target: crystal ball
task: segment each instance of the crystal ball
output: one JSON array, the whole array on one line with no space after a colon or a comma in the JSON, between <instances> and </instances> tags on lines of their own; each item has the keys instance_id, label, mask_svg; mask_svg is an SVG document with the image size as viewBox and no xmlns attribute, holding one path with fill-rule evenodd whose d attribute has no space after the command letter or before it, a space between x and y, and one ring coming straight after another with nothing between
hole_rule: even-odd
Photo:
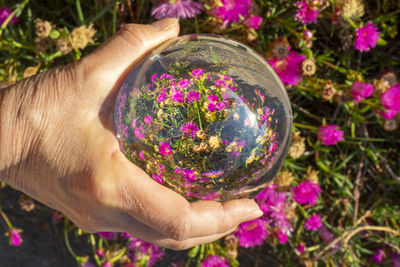
<instances>
[{"instance_id":1,"label":"crystal ball","mask_svg":"<svg viewBox=\"0 0 400 267\"><path fill-rule=\"evenodd\" d=\"M252 198L266 187L282 166L290 142L292 127L292 115L289 100L284 86L274 71L264 59L251 49L236 41L212 35L185 35L166 42L149 52L130 72L120 88L115 107L114 118L120 149L129 160L143 169L157 182L166 186L180 194L190 201L201 200L225 201L243 197Z\"/></svg>"}]
</instances>

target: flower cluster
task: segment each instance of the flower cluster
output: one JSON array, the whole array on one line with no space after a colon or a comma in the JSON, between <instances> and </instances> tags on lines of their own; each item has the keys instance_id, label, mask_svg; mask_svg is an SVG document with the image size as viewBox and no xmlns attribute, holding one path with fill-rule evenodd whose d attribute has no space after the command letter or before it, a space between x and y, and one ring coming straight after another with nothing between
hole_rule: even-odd
<instances>
[{"instance_id":1,"label":"flower cluster","mask_svg":"<svg viewBox=\"0 0 400 267\"><path fill-rule=\"evenodd\" d=\"M224 187L228 184L233 188L244 188L260 178L273 163L279 146L279 137L272 125L277 122L271 120L275 110L265 105L266 97L260 90L255 88L252 103L243 97L243 93L234 79L225 73L209 73L201 68L196 68L176 77L170 73L152 74L149 83L139 89L133 89L121 97L117 109L118 128L123 151L126 151L127 157L142 168L157 181L170 187L186 197L196 199L219 199ZM136 139L131 142L131 135Z\"/></svg>"}]
</instances>

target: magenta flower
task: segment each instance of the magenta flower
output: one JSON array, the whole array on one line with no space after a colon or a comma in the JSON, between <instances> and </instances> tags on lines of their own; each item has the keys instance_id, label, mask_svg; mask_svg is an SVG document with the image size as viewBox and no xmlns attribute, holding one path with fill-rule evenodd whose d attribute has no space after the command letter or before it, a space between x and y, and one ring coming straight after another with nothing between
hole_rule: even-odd
<instances>
[{"instance_id":1,"label":"magenta flower","mask_svg":"<svg viewBox=\"0 0 400 267\"><path fill-rule=\"evenodd\" d=\"M371 261L375 262L376 263L381 263L385 256L385 254L384 250L379 248L380 249L377 249L375 253L371 256Z\"/></svg>"},{"instance_id":2,"label":"magenta flower","mask_svg":"<svg viewBox=\"0 0 400 267\"><path fill-rule=\"evenodd\" d=\"M98 232L97 235L98 235L104 239L108 240L112 240L116 238L117 238L117 233L115 232Z\"/></svg>"},{"instance_id":3,"label":"magenta flower","mask_svg":"<svg viewBox=\"0 0 400 267\"><path fill-rule=\"evenodd\" d=\"M381 96L381 102L384 107L385 107L386 111L388 114L388 119L392 119L399 111L400 113L400 83L394 85Z\"/></svg>"},{"instance_id":4,"label":"magenta flower","mask_svg":"<svg viewBox=\"0 0 400 267\"><path fill-rule=\"evenodd\" d=\"M322 191L317 183L314 183L309 180L307 180L303 182L292 188L293 194L293 199L300 204L308 204L313 205L317 202L318 198L319 195Z\"/></svg>"},{"instance_id":5,"label":"magenta flower","mask_svg":"<svg viewBox=\"0 0 400 267\"><path fill-rule=\"evenodd\" d=\"M234 234L238 239L239 245L246 248L251 247L257 246L262 244L269 233L268 226L268 222L263 218L257 218L257 219L241 223L238 229Z\"/></svg>"},{"instance_id":6,"label":"magenta flower","mask_svg":"<svg viewBox=\"0 0 400 267\"><path fill-rule=\"evenodd\" d=\"M288 240L288 238L286 234L280 229L276 229L274 232L275 235L278 240L281 244L285 244Z\"/></svg>"},{"instance_id":7,"label":"magenta flower","mask_svg":"<svg viewBox=\"0 0 400 267\"><path fill-rule=\"evenodd\" d=\"M262 18L258 16L250 16L252 17L248 17L243 23L244 26L249 29L255 29L255 30L259 29L260 25L262 21Z\"/></svg>"},{"instance_id":8,"label":"magenta flower","mask_svg":"<svg viewBox=\"0 0 400 267\"><path fill-rule=\"evenodd\" d=\"M171 100L175 102L183 103L184 97L184 93L182 91L178 90L172 90L171 95Z\"/></svg>"},{"instance_id":9,"label":"magenta flower","mask_svg":"<svg viewBox=\"0 0 400 267\"><path fill-rule=\"evenodd\" d=\"M161 79L173 79L174 77L174 76L167 73L165 73L161 75L160 78Z\"/></svg>"},{"instance_id":10,"label":"magenta flower","mask_svg":"<svg viewBox=\"0 0 400 267\"><path fill-rule=\"evenodd\" d=\"M148 115L144 117L144 121L146 124L150 124L152 121L152 117Z\"/></svg>"},{"instance_id":11,"label":"magenta flower","mask_svg":"<svg viewBox=\"0 0 400 267\"><path fill-rule=\"evenodd\" d=\"M185 133L185 135L188 135L192 137L193 138L195 138L196 134L196 133L199 129L199 127L194 122L190 121L191 122L188 122L181 127L181 131Z\"/></svg>"},{"instance_id":12,"label":"magenta flower","mask_svg":"<svg viewBox=\"0 0 400 267\"><path fill-rule=\"evenodd\" d=\"M227 260L217 255L211 255L207 256L201 265L201 267L229 267L228 262Z\"/></svg>"},{"instance_id":13,"label":"magenta flower","mask_svg":"<svg viewBox=\"0 0 400 267\"><path fill-rule=\"evenodd\" d=\"M180 171L180 173L186 180L190 182L194 181L197 177L197 176L194 171L193 169L184 169Z\"/></svg>"},{"instance_id":14,"label":"magenta flower","mask_svg":"<svg viewBox=\"0 0 400 267\"><path fill-rule=\"evenodd\" d=\"M299 243L297 247L297 249L299 253L303 253L306 247L305 246L303 243Z\"/></svg>"},{"instance_id":15,"label":"magenta flower","mask_svg":"<svg viewBox=\"0 0 400 267\"><path fill-rule=\"evenodd\" d=\"M306 230L310 230L317 231L322 225L321 218L319 214L315 214L311 216L306 220L305 227Z\"/></svg>"},{"instance_id":16,"label":"magenta flower","mask_svg":"<svg viewBox=\"0 0 400 267\"><path fill-rule=\"evenodd\" d=\"M216 95L211 95L207 96L207 98L209 101L214 102L218 101L218 96Z\"/></svg>"},{"instance_id":17,"label":"magenta flower","mask_svg":"<svg viewBox=\"0 0 400 267\"><path fill-rule=\"evenodd\" d=\"M14 228L13 228L9 230L6 235L9 237L9 241L12 246L20 246L22 243L22 239L20 233L21 230Z\"/></svg>"},{"instance_id":18,"label":"magenta flower","mask_svg":"<svg viewBox=\"0 0 400 267\"><path fill-rule=\"evenodd\" d=\"M328 243L334 240L334 235L324 226L323 225L320 229L320 233L325 242Z\"/></svg>"},{"instance_id":19,"label":"magenta flower","mask_svg":"<svg viewBox=\"0 0 400 267\"><path fill-rule=\"evenodd\" d=\"M327 146L331 145L335 145L336 143L344 140L344 133L343 131L338 129L340 127L336 125L327 125L325 126L321 126L318 130L318 138L323 144Z\"/></svg>"},{"instance_id":20,"label":"magenta flower","mask_svg":"<svg viewBox=\"0 0 400 267\"><path fill-rule=\"evenodd\" d=\"M177 86L182 89L183 89L187 88L190 84L190 81L187 79L183 79L185 80L181 80L178 84Z\"/></svg>"},{"instance_id":21,"label":"magenta flower","mask_svg":"<svg viewBox=\"0 0 400 267\"><path fill-rule=\"evenodd\" d=\"M157 101L160 102L161 102L166 99L167 96L165 92L160 93L157 97Z\"/></svg>"},{"instance_id":22,"label":"magenta flower","mask_svg":"<svg viewBox=\"0 0 400 267\"><path fill-rule=\"evenodd\" d=\"M139 158L143 161L145 160L145 155L143 151L142 150L139 154Z\"/></svg>"},{"instance_id":23,"label":"magenta flower","mask_svg":"<svg viewBox=\"0 0 400 267\"><path fill-rule=\"evenodd\" d=\"M296 85L302 80L301 75L301 64L306 57L298 54L294 51L290 51L291 48L289 46L289 53L287 57L282 59L275 58L273 59L267 59L270 65L271 65L282 81L284 83L291 85Z\"/></svg>"},{"instance_id":24,"label":"magenta flower","mask_svg":"<svg viewBox=\"0 0 400 267\"><path fill-rule=\"evenodd\" d=\"M129 236L127 244L130 251L129 256L132 262L137 263L132 266L137 266L138 263L143 260L148 259L147 266L151 267L155 265L164 255L165 254L161 249L161 248L157 246L137 238L131 235Z\"/></svg>"},{"instance_id":25,"label":"magenta flower","mask_svg":"<svg viewBox=\"0 0 400 267\"><path fill-rule=\"evenodd\" d=\"M4 6L4 7L0 9L0 25L2 25L10 15L11 15L12 11L8 9L8 8ZM18 22L18 18L14 16L13 17L10 21L11 22L14 24ZM8 22L7 27L9 24Z\"/></svg>"},{"instance_id":26,"label":"magenta flower","mask_svg":"<svg viewBox=\"0 0 400 267\"><path fill-rule=\"evenodd\" d=\"M311 31L307 29L303 31L303 35L302 38L307 41L311 40L313 36L313 35L312 31Z\"/></svg>"},{"instance_id":27,"label":"magenta flower","mask_svg":"<svg viewBox=\"0 0 400 267\"><path fill-rule=\"evenodd\" d=\"M225 103L223 102L217 102L216 104L216 108L217 110L221 110L221 109L225 108Z\"/></svg>"},{"instance_id":28,"label":"magenta flower","mask_svg":"<svg viewBox=\"0 0 400 267\"><path fill-rule=\"evenodd\" d=\"M139 139L142 140L146 137L144 135L139 128L135 128L134 131L135 136Z\"/></svg>"},{"instance_id":29,"label":"magenta flower","mask_svg":"<svg viewBox=\"0 0 400 267\"><path fill-rule=\"evenodd\" d=\"M198 101L200 98L200 92L194 91L190 91L187 93L186 100L186 101L191 102Z\"/></svg>"},{"instance_id":30,"label":"magenta flower","mask_svg":"<svg viewBox=\"0 0 400 267\"><path fill-rule=\"evenodd\" d=\"M196 68L198 69L194 69L191 73L191 75L198 79L199 79L201 74L203 74L205 70L200 68Z\"/></svg>"},{"instance_id":31,"label":"magenta flower","mask_svg":"<svg viewBox=\"0 0 400 267\"><path fill-rule=\"evenodd\" d=\"M240 18L240 16L245 17L247 17L252 6L252 4L251 0L221 0L221 5L219 5L215 8L211 10L211 14L215 17L222 20L224 24L226 24L232 22L238 22Z\"/></svg>"},{"instance_id":32,"label":"magenta flower","mask_svg":"<svg viewBox=\"0 0 400 267\"><path fill-rule=\"evenodd\" d=\"M368 83L361 82L355 81L357 82L354 82L351 88L352 94L356 104L360 103L358 102L370 96L372 93L374 89L373 85Z\"/></svg>"},{"instance_id":33,"label":"magenta flower","mask_svg":"<svg viewBox=\"0 0 400 267\"><path fill-rule=\"evenodd\" d=\"M172 154L172 150L169 143L159 142L159 153L164 156L164 155L168 154Z\"/></svg>"},{"instance_id":34,"label":"magenta flower","mask_svg":"<svg viewBox=\"0 0 400 267\"><path fill-rule=\"evenodd\" d=\"M260 207L260 209L264 212L264 216L273 222L275 227L279 227L285 234L289 235L293 230L291 223L290 223L286 214L289 208L290 203L288 201L288 196L286 192L276 192L275 190L276 186L267 186L261 193L257 195L255 199Z\"/></svg>"},{"instance_id":35,"label":"magenta flower","mask_svg":"<svg viewBox=\"0 0 400 267\"><path fill-rule=\"evenodd\" d=\"M110 261L106 261L102 266L103 267L112 267L113 265Z\"/></svg>"},{"instance_id":36,"label":"magenta flower","mask_svg":"<svg viewBox=\"0 0 400 267\"><path fill-rule=\"evenodd\" d=\"M163 178L161 176L154 173L152 173L152 176L154 180L161 184L165 183L164 182Z\"/></svg>"},{"instance_id":37,"label":"magenta flower","mask_svg":"<svg viewBox=\"0 0 400 267\"><path fill-rule=\"evenodd\" d=\"M210 102L207 107L209 111L214 112L216 109L216 105L212 102Z\"/></svg>"},{"instance_id":38,"label":"magenta flower","mask_svg":"<svg viewBox=\"0 0 400 267\"><path fill-rule=\"evenodd\" d=\"M197 1L189 0L169 0L160 2L157 6L152 8L151 15L153 16L158 20L165 18L171 18L176 17L174 18L181 19L192 18L199 14L203 11L203 5Z\"/></svg>"},{"instance_id":39,"label":"magenta flower","mask_svg":"<svg viewBox=\"0 0 400 267\"><path fill-rule=\"evenodd\" d=\"M304 0L303 1L299 1L294 3L294 5L298 8L295 15L294 19L296 20L300 20L303 24L307 24L316 23L319 12L319 9L315 7L310 6L308 2L309 1Z\"/></svg>"},{"instance_id":40,"label":"magenta flower","mask_svg":"<svg viewBox=\"0 0 400 267\"><path fill-rule=\"evenodd\" d=\"M370 21L367 25L361 27L356 29L356 37L354 47L357 50L362 52L371 50L370 49L370 48L374 48L376 45L380 37L379 36L379 32L376 26Z\"/></svg>"}]
</instances>

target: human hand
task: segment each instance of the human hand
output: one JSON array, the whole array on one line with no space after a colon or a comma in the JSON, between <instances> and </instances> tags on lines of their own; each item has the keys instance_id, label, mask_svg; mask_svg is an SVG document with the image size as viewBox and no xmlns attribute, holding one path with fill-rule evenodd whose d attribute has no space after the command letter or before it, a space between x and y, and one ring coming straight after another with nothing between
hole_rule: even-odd
<instances>
[{"instance_id":1,"label":"human hand","mask_svg":"<svg viewBox=\"0 0 400 267\"><path fill-rule=\"evenodd\" d=\"M158 245L174 249L185 249L201 243L214 241L233 231L239 223L259 217L262 213L255 201L248 199L234 200L223 203L208 201L201 201L190 203L180 195L154 181L146 173L126 159L120 150L115 130L113 112L118 91L129 70L138 63L143 56L154 47L169 39L178 35L179 25L175 19L166 19L150 25L126 25L116 34L91 54L74 63L42 73L22 81L0 92L0 178L13 187L24 192L41 202L62 212L78 226L88 232L108 231L113 232L127 232L139 238Z\"/></svg>"}]
</instances>

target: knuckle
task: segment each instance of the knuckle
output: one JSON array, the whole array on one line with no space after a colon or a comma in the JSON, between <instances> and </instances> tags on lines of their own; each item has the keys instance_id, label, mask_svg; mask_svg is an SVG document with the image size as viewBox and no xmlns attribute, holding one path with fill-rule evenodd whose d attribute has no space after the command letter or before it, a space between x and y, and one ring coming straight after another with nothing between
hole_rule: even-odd
<instances>
[{"instance_id":1,"label":"knuckle","mask_svg":"<svg viewBox=\"0 0 400 267\"><path fill-rule=\"evenodd\" d=\"M190 236L191 229L191 225L189 217L187 212L184 212L182 216L178 218L169 230L169 237L173 239L178 241L182 241L188 239Z\"/></svg>"},{"instance_id":2,"label":"knuckle","mask_svg":"<svg viewBox=\"0 0 400 267\"><path fill-rule=\"evenodd\" d=\"M137 49L139 48L141 49L147 47L148 44L150 40L149 33L149 29L153 27L147 25L127 24L120 30L119 35L120 37L135 48Z\"/></svg>"}]
</instances>

